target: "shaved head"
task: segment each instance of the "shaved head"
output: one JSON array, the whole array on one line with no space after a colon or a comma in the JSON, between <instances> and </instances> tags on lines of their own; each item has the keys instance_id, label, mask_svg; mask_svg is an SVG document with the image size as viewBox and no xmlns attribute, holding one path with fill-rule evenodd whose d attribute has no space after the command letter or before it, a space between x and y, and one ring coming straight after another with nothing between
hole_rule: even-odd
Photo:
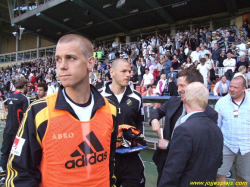
<instances>
[{"instance_id":1,"label":"shaved head","mask_svg":"<svg viewBox=\"0 0 250 187\"><path fill-rule=\"evenodd\" d=\"M59 40L57 44L62 43L67 43L74 42L78 43L81 51L84 57L87 59L92 56L93 56L93 51L94 53L93 46L90 40L82 36L75 34L68 34L63 36L59 39Z\"/></svg>"},{"instance_id":2,"label":"shaved head","mask_svg":"<svg viewBox=\"0 0 250 187\"><path fill-rule=\"evenodd\" d=\"M120 62L124 62L129 63L126 59L120 58L121 59L116 59L116 60L112 62L111 69L117 70L115 69L119 66Z\"/></svg>"}]
</instances>

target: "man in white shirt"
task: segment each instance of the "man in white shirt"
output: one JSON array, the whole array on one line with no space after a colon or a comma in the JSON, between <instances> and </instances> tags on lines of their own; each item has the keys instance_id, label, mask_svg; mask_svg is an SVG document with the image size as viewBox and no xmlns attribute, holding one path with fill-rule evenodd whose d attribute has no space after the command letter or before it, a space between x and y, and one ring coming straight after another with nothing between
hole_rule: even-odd
<instances>
[{"instance_id":1,"label":"man in white shirt","mask_svg":"<svg viewBox=\"0 0 250 187\"><path fill-rule=\"evenodd\" d=\"M145 68L145 74L143 75L143 79L140 86L143 87L141 86L146 87L149 85L153 85L154 81L154 76L150 73L149 72L149 68Z\"/></svg>"},{"instance_id":2,"label":"man in white shirt","mask_svg":"<svg viewBox=\"0 0 250 187\"><path fill-rule=\"evenodd\" d=\"M237 47L239 48L239 52L238 52L240 56L245 55L246 55L246 44L242 43L240 39L238 39L238 43Z\"/></svg>"},{"instance_id":3,"label":"man in white shirt","mask_svg":"<svg viewBox=\"0 0 250 187\"><path fill-rule=\"evenodd\" d=\"M201 58L200 60L201 64L198 65L197 68L202 75L203 76L204 84L207 88L207 86L209 81L210 76L210 72L208 67L205 63L206 59L205 61L205 58Z\"/></svg>"},{"instance_id":4,"label":"man in white shirt","mask_svg":"<svg viewBox=\"0 0 250 187\"><path fill-rule=\"evenodd\" d=\"M48 88L47 95L49 95L55 92L55 88L52 84L51 86L51 82L48 83Z\"/></svg>"},{"instance_id":5,"label":"man in white shirt","mask_svg":"<svg viewBox=\"0 0 250 187\"><path fill-rule=\"evenodd\" d=\"M214 89L213 88L214 96L223 96L227 95L230 85L230 81L227 80L225 75L224 74L221 78L221 80L216 83ZM218 93L217 91L218 89Z\"/></svg>"},{"instance_id":6,"label":"man in white shirt","mask_svg":"<svg viewBox=\"0 0 250 187\"><path fill-rule=\"evenodd\" d=\"M201 58L200 52L200 48L198 47L196 47L196 51L193 51L190 56L192 60L192 62L198 61L199 63L200 61L200 56Z\"/></svg>"},{"instance_id":7,"label":"man in white shirt","mask_svg":"<svg viewBox=\"0 0 250 187\"><path fill-rule=\"evenodd\" d=\"M229 69L231 69L233 73L235 70L236 60L231 57L233 55L230 53L227 54L227 60L226 58L223 62L223 64L225 68L224 67L224 72L225 72Z\"/></svg>"}]
</instances>

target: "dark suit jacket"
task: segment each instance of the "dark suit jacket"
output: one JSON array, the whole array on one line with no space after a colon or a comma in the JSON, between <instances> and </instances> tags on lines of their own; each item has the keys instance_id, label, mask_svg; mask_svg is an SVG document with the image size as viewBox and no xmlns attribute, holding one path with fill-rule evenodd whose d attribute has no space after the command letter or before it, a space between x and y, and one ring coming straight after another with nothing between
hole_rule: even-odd
<instances>
[{"instance_id":1,"label":"dark suit jacket","mask_svg":"<svg viewBox=\"0 0 250 187\"><path fill-rule=\"evenodd\" d=\"M172 133L177 120L181 116L183 108L183 103L180 97L172 96L169 100L169 101L165 103L160 107L155 110L152 115L152 119L150 120L156 119L160 120L161 118L165 116L165 125L163 131L163 135L164 139L171 141L171 135ZM164 165L168 153L168 149L166 150L162 150L157 148L154 154L153 159L157 167L158 173L160 174ZM218 114L214 109L209 106L207 106L205 110L205 113L208 117L209 118L217 124Z\"/></svg>"},{"instance_id":2,"label":"dark suit jacket","mask_svg":"<svg viewBox=\"0 0 250 187\"><path fill-rule=\"evenodd\" d=\"M170 96L178 96L178 91L177 93L178 89L175 82L169 82L168 89L168 93L169 91Z\"/></svg>"},{"instance_id":3,"label":"dark suit jacket","mask_svg":"<svg viewBox=\"0 0 250 187\"><path fill-rule=\"evenodd\" d=\"M217 124L207 117L204 112L202 112L193 114L182 124L175 129L173 135L172 140L169 145L169 152L164 166L162 175L160 180L159 187L186 187L191 186L190 182L204 181L204 185L206 181L215 181L218 168L221 166L222 160L223 137L222 133Z\"/></svg>"}]
</instances>

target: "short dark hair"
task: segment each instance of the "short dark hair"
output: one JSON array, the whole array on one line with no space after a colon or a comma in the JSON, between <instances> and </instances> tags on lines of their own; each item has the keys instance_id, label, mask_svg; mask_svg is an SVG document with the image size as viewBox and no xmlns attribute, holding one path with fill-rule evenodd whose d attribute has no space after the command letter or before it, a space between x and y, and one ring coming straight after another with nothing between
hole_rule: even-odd
<instances>
[{"instance_id":1,"label":"short dark hair","mask_svg":"<svg viewBox=\"0 0 250 187\"><path fill-rule=\"evenodd\" d=\"M44 91L46 92L48 89L48 87L46 83L42 82L38 84L37 87L43 87Z\"/></svg>"},{"instance_id":2,"label":"short dark hair","mask_svg":"<svg viewBox=\"0 0 250 187\"><path fill-rule=\"evenodd\" d=\"M206 59L205 58L201 58L200 61L201 62L205 63L206 61Z\"/></svg>"},{"instance_id":3,"label":"short dark hair","mask_svg":"<svg viewBox=\"0 0 250 187\"><path fill-rule=\"evenodd\" d=\"M210 55L209 54L205 54L206 57L207 55L208 59Z\"/></svg>"},{"instance_id":4,"label":"short dark hair","mask_svg":"<svg viewBox=\"0 0 250 187\"><path fill-rule=\"evenodd\" d=\"M186 77L186 81L189 83L195 82L199 82L204 83L203 78L203 77L199 71L198 69L197 71L197 69L193 67L189 67L189 68L184 69L179 72L178 74L178 78L181 77Z\"/></svg>"},{"instance_id":5,"label":"short dark hair","mask_svg":"<svg viewBox=\"0 0 250 187\"><path fill-rule=\"evenodd\" d=\"M21 78L17 80L16 80L14 84L16 89L20 89L24 88L25 85L27 85L28 81L22 78Z\"/></svg>"},{"instance_id":6,"label":"short dark hair","mask_svg":"<svg viewBox=\"0 0 250 187\"><path fill-rule=\"evenodd\" d=\"M151 88L150 87L152 88L152 85L147 85L147 88Z\"/></svg>"}]
</instances>

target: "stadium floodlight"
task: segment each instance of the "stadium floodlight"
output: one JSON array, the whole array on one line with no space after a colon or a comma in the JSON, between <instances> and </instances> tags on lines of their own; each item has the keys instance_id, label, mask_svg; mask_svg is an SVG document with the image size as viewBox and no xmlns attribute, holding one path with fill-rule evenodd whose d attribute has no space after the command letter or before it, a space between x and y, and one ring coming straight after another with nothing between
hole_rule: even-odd
<instances>
[{"instance_id":1,"label":"stadium floodlight","mask_svg":"<svg viewBox=\"0 0 250 187\"><path fill-rule=\"evenodd\" d=\"M103 9L111 6L111 4L109 3L104 5L103 4Z\"/></svg>"},{"instance_id":2,"label":"stadium floodlight","mask_svg":"<svg viewBox=\"0 0 250 187\"><path fill-rule=\"evenodd\" d=\"M134 9L129 12L131 13L135 13L139 11L138 9Z\"/></svg>"},{"instance_id":3,"label":"stadium floodlight","mask_svg":"<svg viewBox=\"0 0 250 187\"><path fill-rule=\"evenodd\" d=\"M118 2L116 6L116 8L120 8L125 4L126 0L118 0Z\"/></svg>"},{"instance_id":4,"label":"stadium floodlight","mask_svg":"<svg viewBox=\"0 0 250 187\"><path fill-rule=\"evenodd\" d=\"M88 25L88 26L93 24L93 21L88 22L86 25Z\"/></svg>"},{"instance_id":5,"label":"stadium floodlight","mask_svg":"<svg viewBox=\"0 0 250 187\"><path fill-rule=\"evenodd\" d=\"M25 29L26 28L22 28L20 25L19 30L19 40L21 40L21 35L22 37L23 32Z\"/></svg>"},{"instance_id":6,"label":"stadium floodlight","mask_svg":"<svg viewBox=\"0 0 250 187\"><path fill-rule=\"evenodd\" d=\"M17 36L17 32L12 32L12 34L16 37Z\"/></svg>"},{"instance_id":7,"label":"stadium floodlight","mask_svg":"<svg viewBox=\"0 0 250 187\"><path fill-rule=\"evenodd\" d=\"M65 22L70 20L70 18L66 18L62 21Z\"/></svg>"}]
</instances>

